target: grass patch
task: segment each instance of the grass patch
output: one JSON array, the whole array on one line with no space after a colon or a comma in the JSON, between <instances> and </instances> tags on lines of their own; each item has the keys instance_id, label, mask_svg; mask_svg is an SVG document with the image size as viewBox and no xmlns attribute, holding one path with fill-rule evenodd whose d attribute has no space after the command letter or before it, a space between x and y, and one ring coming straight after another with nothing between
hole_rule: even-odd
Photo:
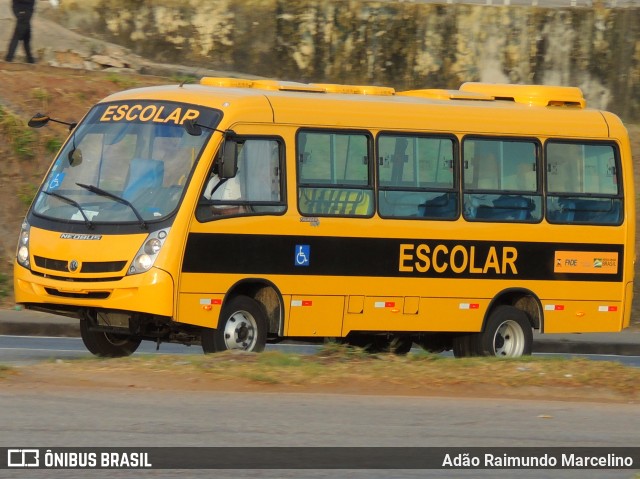
<instances>
[{"instance_id":1,"label":"grass patch","mask_svg":"<svg viewBox=\"0 0 640 479\"><path fill-rule=\"evenodd\" d=\"M35 149L37 145L36 142L37 137L35 132L27 127L22 120L7 109L0 107L0 128L9 138L12 150L21 159L31 159L35 157L36 153Z\"/></svg>"},{"instance_id":2,"label":"grass patch","mask_svg":"<svg viewBox=\"0 0 640 479\"><path fill-rule=\"evenodd\" d=\"M171 77L171 81L172 81L179 84L195 84L199 83L199 79L197 76L189 74L176 74Z\"/></svg>"},{"instance_id":3,"label":"grass patch","mask_svg":"<svg viewBox=\"0 0 640 479\"><path fill-rule=\"evenodd\" d=\"M77 371L91 372L92 377L100 378L100 372L117 374L125 369L142 378L150 372L163 374L160 383L175 378L197 377L200 382L215 384L247 384L293 386L341 385L348 386L356 384L370 386L372 391L383 384L392 389L395 385L404 389L431 391L452 386L485 386L493 390L508 390L537 387L559 391L568 388L614 395L625 400L633 401L640 400L640 369L614 362L574 359L530 357L514 359L486 358L471 358L457 359L426 353L410 354L403 356L388 354L371 355L346 346L328 345L312 356L270 351L258 354L239 353L230 351L211 355L163 356L137 355L128 358L108 359L89 358L80 360L57 361L49 367L64 365L65 376Z\"/></svg>"},{"instance_id":4,"label":"grass patch","mask_svg":"<svg viewBox=\"0 0 640 479\"><path fill-rule=\"evenodd\" d=\"M0 364L0 379L3 379L15 373L14 369L7 366L3 365Z\"/></svg>"},{"instance_id":5,"label":"grass patch","mask_svg":"<svg viewBox=\"0 0 640 479\"><path fill-rule=\"evenodd\" d=\"M7 274L1 273L0 274L0 298L6 298L9 294L11 290L10 279Z\"/></svg>"},{"instance_id":6,"label":"grass patch","mask_svg":"<svg viewBox=\"0 0 640 479\"><path fill-rule=\"evenodd\" d=\"M53 98L51 94L44 88L36 87L31 90L31 94L33 98L41 102L42 109L46 111L49 107L49 103Z\"/></svg>"},{"instance_id":7,"label":"grass patch","mask_svg":"<svg viewBox=\"0 0 640 479\"><path fill-rule=\"evenodd\" d=\"M125 89L133 88L139 86L139 82L135 79L130 77L113 72L112 72L107 75L107 79L116 85L120 88Z\"/></svg>"},{"instance_id":8,"label":"grass patch","mask_svg":"<svg viewBox=\"0 0 640 479\"><path fill-rule=\"evenodd\" d=\"M33 159L36 155L35 149L36 143L36 134L32 130L24 128L26 129L18 129L12 133L12 148L16 155L21 159Z\"/></svg>"},{"instance_id":9,"label":"grass patch","mask_svg":"<svg viewBox=\"0 0 640 479\"><path fill-rule=\"evenodd\" d=\"M61 147L63 142L59 138L55 137L50 138L46 139L45 144L45 150L50 154L54 154L58 152Z\"/></svg>"},{"instance_id":10,"label":"grass patch","mask_svg":"<svg viewBox=\"0 0 640 479\"><path fill-rule=\"evenodd\" d=\"M17 196L20 201L25 207L29 207L35 197L37 191L37 187L31 184L24 184L20 186Z\"/></svg>"}]
</instances>

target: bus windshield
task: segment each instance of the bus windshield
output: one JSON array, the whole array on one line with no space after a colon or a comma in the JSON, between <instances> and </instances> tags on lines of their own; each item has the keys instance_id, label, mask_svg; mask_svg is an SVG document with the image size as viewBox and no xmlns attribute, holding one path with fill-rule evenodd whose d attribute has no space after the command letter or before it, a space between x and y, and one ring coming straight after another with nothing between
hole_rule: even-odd
<instances>
[{"instance_id":1,"label":"bus windshield","mask_svg":"<svg viewBox=\"0 0 640 479\"><path fill-rule=\"evenodd\" d=\"M102 104L95 107L75 130L56 160L43 185L34 205L34 213L51 219L89 223L143 222L161 220L171 214L177 207L190 174L220 117L217 111L180 103L137 101ZM185 120L191 120L204 127L199 135L189 134L183 125Z\"/></svg>"}]
</instances>

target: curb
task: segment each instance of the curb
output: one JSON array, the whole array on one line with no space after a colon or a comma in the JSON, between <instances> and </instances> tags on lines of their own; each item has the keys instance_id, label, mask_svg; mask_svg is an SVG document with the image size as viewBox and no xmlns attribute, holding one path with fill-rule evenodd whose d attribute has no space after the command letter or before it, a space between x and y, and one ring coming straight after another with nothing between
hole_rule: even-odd
<instances>
[{"instance_id":1,"label":"curb","mask_svg":"<svg viewBox=\"0 0 640 479\"><path fill-rule=\"evenodd\" d=\"M73 324L69 322L59 323L52 322L48 323L40 322L36 323L0 321L0 335L29 336L56 337L80 337L80 333L78 321Z\"/></svg>"},{"instance_id":2,"label":"curb","mask_svg":"<svg viewBox=\"0 0 640 479\"><path fill-rule=\"evenodd\" d=\"M624 332L601 334L597 333L545 335L534 334L533 353L588 354L634 356L640 356L640 332L633 330L625 330ZM24 315L29 317L24 319L4 318L0 317L0 335L58 337L80 337L79 320L70 318L44 314L35 315L31 312L7 311L12 316ZM7 316L7 314L0 314L0 316Z\"/></svg>"},{"instance_id":3,"label":"curb","mask_svg":"<svg viewBox=\"0 0 640 479\"><path fill-rule=\"evenodd\" d=\"M533 348L533 352L540 353L588 354L601 355L631 356L640 356L640 343L608 342L574 341L563 339L555 339L541 338L539 339L534 339Z\"/></svg>"}]
</instances>

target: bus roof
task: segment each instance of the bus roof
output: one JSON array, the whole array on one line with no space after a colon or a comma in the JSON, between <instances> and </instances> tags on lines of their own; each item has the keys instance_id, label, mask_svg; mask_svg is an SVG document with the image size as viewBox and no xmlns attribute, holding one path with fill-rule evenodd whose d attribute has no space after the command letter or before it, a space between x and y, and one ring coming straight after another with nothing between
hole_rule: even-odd
<instances>
[{"instance_id":1,"label":"bus roof","mask_svg":"<svg viewBox=\"0 0 640 479\"><path fill-rule=\"evenodd\" d=\"M230 127L236 122L272 122L297 125L422 131L554 136L561 134L566 137L609 137L610 131L607 120L620 122L615 115L587 108L580 88L555 86L464 83L459 90L429 89L398 92L389 87L359 85L313 84L267 80L205 77L196 85L178 85L144 88L120 92L107 97L104 101L142 99L186 102L219 109L225 113L224 127Z\"/></svg>"}]
</instances>

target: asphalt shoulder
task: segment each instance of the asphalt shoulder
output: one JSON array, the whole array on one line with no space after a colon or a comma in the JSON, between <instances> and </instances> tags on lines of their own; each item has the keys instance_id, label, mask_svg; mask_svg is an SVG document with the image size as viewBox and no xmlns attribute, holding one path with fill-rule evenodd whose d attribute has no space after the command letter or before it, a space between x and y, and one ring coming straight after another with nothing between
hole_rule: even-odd
<instances>
[{"instance_id":1,"label":"asphalt shoulder","mask_svg":"<svg viewBox=\"0 0 640 479\"><path fill-rule=\"evenodd\" d=\"M618 355L635 356L640 354L640 329L636 326L617 333L550 334L534 334L533 352L556 353ZM0 335L68 337L80 337L78 319L51 314L15 308L11 309L0 309Z\"/></svg>"}]
</instances>

